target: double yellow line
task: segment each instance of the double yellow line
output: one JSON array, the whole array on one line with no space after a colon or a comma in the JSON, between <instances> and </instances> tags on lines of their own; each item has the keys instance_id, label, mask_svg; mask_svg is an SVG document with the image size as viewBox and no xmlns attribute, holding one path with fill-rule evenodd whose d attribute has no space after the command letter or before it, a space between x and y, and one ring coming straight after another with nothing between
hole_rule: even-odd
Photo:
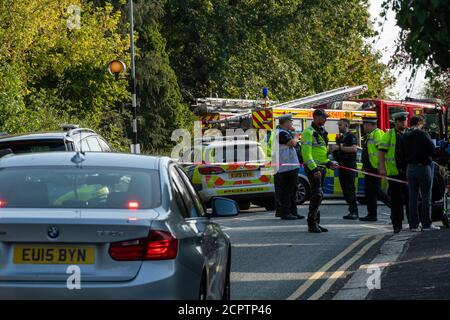
<instances>
[{"instance_id":1,"label":"double yellow line","mask_svg":"<svg viewBox=\"0 0 450 320\"><path fill-rule=\"evenodd\" d=\"M346 274L348 268L359 259L371 248L377 243L383 239L384 235L377 235L374 239L362 247L358 252L345 262L329 277L327 279L317 291L308 298L308 300L319 300L331 287L337 280ZM327 271L356 248L362 243L372 236L364 236L354 242L339 254L320 268L318 271L313 274L293 293L286 300L295 300L299 298L319 279L323 279Z\"/></svg>"}]
</instances>

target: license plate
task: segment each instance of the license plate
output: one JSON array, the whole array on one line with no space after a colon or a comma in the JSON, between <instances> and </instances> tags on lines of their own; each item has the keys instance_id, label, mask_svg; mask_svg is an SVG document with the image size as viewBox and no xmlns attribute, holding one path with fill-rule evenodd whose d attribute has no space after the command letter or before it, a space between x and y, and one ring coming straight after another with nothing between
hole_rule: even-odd
<instances>
[{"instance_id":1,"label":"license plate","mask_svg":"<svg viewBox=\"0 0 450 320\"><path fill-rule=\"evenodd\" d=\"M231 178L250 178L254 176L254 173L252 172L238 172L234 173L230 173L229 176Z\"/></svg>"},{"instance_id":2,"label":"license plate","mask_svg":"<svg viewBox=\"0 0 450 320\"><path fill-rule=\"evenodd\" d=\"M15 245L14 248L13 263L16 264L94 264L95 258L95 249L91 246L55 246L33 245Z\"/></svg>"}]
</instances>

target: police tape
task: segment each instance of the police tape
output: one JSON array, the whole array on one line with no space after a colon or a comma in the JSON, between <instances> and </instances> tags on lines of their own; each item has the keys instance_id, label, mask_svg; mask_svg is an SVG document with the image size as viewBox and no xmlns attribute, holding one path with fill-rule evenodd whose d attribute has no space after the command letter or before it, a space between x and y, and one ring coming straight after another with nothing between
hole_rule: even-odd
<instances>
[{"instance_id":1,"label":"police tape","mask_svg":"<svg viewBox=\"0 0 450 320\"><path fill-rule=\"evenodd\" d=\"M408 184L408 182L406 181L401 180L373 173L368 172L361 170L351 168L339 165L337 167L340 169L345 169L343 170L351 171L364 174L365 175L367 175L379 178L385 179L391 181L400 183L404 184Z\"/></svg>"},{"instance_id":2,"label":"police tape","mask_svg":"<svg viewBox=\"0 0 450 320\"><path fill-rule=\"evenodd\" d=\"M254 163L250 162L216 163L210 163L202 162L198 163L194 162L185 162L180 164L189 165L213 165L211 166L229 165L252 166L259 165L267 167L269 166L272 167L295 166L299 166L304 167L304 164L292 163L277 164L267 163ZM337 165L337 168L358 173L375 177L403 184L408 184L408 181L401 180L386 176L368 172L361 170L351 168L339 165ZM326 166L320 166L325 167Z\"/></svg>"}]
</instances>

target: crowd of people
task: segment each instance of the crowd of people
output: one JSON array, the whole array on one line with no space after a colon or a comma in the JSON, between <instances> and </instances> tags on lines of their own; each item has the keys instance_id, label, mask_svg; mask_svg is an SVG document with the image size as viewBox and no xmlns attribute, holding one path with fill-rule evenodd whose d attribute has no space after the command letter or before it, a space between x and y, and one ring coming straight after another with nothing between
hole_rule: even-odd
<instances>
[{"instance_id":1,"label":"crowd of people","mask_svg":"<svg viewBox=\"0 0 450 320\"><path fill-rule=\"evenodd\" d=\"M386 133L377 127L377 119L370 117L362 118L364 135L362 143L362 170L357 170L357 148L358 142L356 136L350 132L350 121L342 118L338 123L339 134L335 144L329 145L328 134L324 127L328 114L323 109L316 109L313 114L313 122L302 133L301 142L296 138L292 115L285 115L279 118L279 124L276 132L279 144L279 160L282 165L275 174L276 216L286 220L301 219L305 218L297 212L296 198L299 167L303 165L310 184L310 196L309 209L307 217L308 231L314 233L328 232L327 228L320 225L320 207L322 202L324 181L327 169L339 170L339 180L344 197L349 207L349 213L342 218L367 222L377 222L377 201L381 201L391 209L391 220L394 233L402 231L405 214L410 228L412 232L439 229L431 220L431 198L435 166L433 158L436 148L429 134L424 130L425 120L423 116L412 116L407 126L409 112L400 112L392 115L393 125ZM367 209L367 216L359 217L355 182L358 172L364 173L365 198ZM382 178L388 181L388 193L382 187Z\"/></svg>"}]
</instances>

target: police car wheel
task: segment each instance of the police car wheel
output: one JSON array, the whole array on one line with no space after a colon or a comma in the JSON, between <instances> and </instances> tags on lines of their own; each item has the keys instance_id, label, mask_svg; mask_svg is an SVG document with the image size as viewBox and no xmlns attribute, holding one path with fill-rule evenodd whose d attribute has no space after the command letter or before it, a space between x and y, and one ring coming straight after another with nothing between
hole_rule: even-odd
<instances>
[{"instance_id":1,"label":"police car wheel","mask_svg":"<svg viewBox=\"0 0 450 320\"><path fill-rule=\"evenodd\" d=\"M238 205L240 210L249 210L251 204L250 201L238 201Z\"/></svg>"},{"instance_id":2,"label":"police car wheel","mask_svg":"<svg viewBox=\"0 0 450 320\"><path fill-rule=\"evenodd\" d=\"M276 199L272 199L272 200L265 201L262 206L268 211L274 211L276 209L275 200Z\"/></svg>"},{"instance_id":3,"label":"police car wheel","mask_svg":"<svg viewBox=\"0 0 450 320\"><path fill-rule=\"evenodd\" d=\"M297 204L303 204L304 202L309 200L310 194L310 188L308 182L302 178L299 178L299 181L297 191Z\"/></svg>"}]
</instances>

